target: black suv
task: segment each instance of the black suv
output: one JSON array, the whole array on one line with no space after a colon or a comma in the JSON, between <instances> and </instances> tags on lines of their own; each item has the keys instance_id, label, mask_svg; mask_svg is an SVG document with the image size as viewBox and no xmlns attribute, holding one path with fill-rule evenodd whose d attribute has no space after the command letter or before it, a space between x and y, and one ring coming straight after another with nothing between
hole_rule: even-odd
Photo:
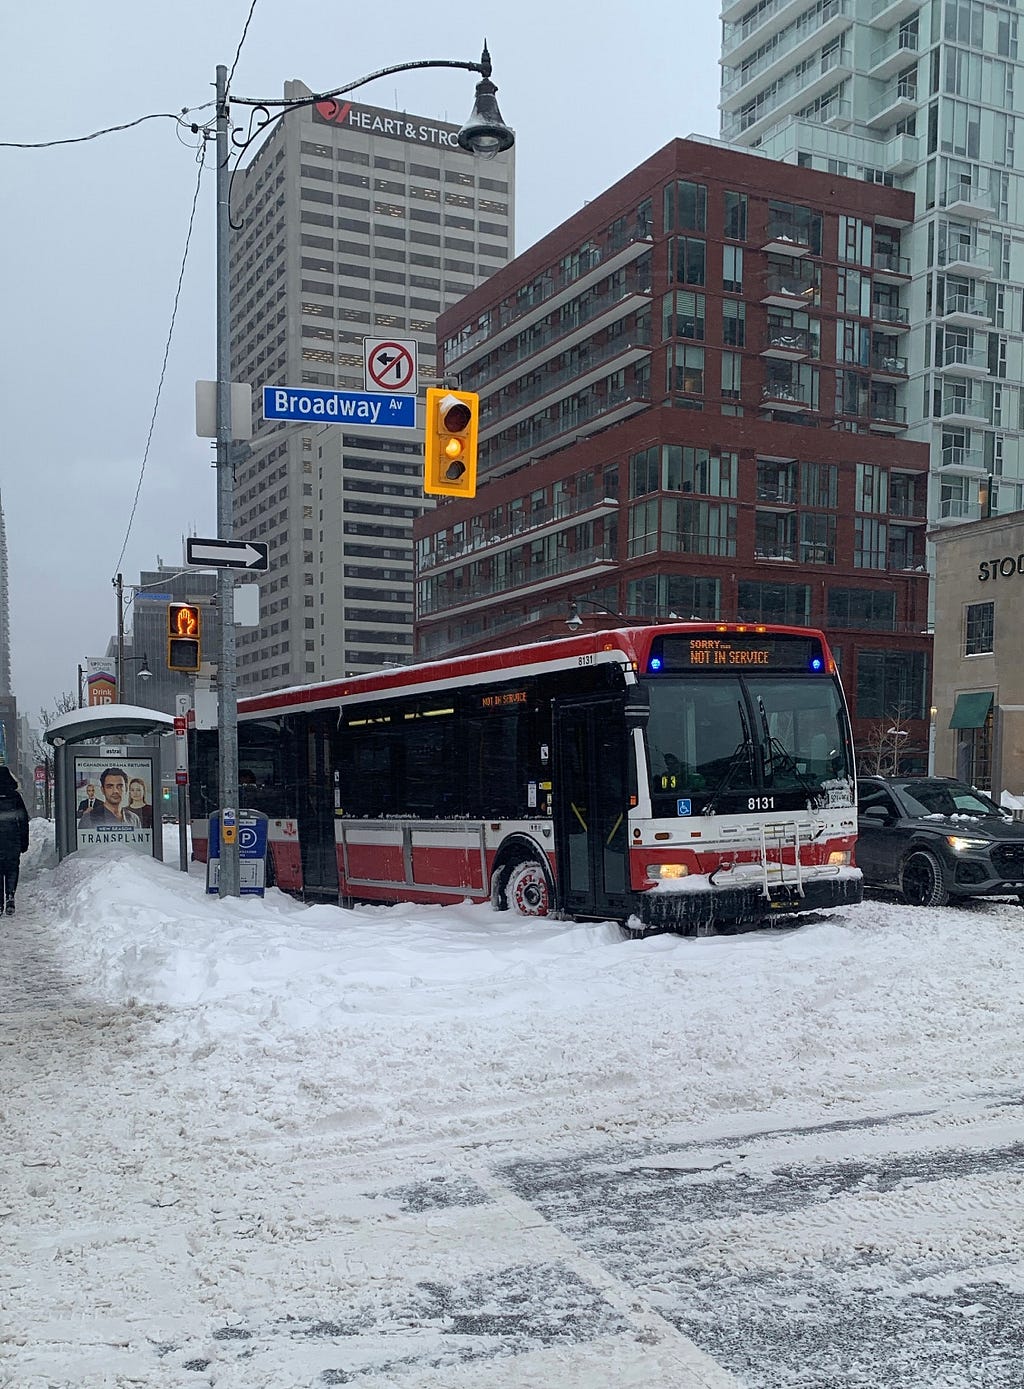
<instances>
[{"instance_id":1,"label":"black suv","mask_svg":"<svg viewBox=\"0 0 1024 1389\"><path fill-rule=\"evenodd\" d=\"M1024 906L1024 829L987 796L954 779L942 777L871 777L858 779L858 836L855 859L867 886L897 890L912 905L939 906L953 900L977 896L1016 895Z\"/></svg>"}]
</instances>

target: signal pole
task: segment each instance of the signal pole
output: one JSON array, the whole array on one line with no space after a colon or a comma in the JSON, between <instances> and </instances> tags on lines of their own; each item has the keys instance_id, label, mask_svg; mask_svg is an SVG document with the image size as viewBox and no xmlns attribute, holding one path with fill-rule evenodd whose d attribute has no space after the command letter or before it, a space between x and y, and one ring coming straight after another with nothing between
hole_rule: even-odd
<instances>
[{"instance_id":1,"label":"signal pole","mask_svg":"<svg viewBox=\"0 0 1024 1389\"><path fill-rule=\"evenodd\" d=\"M226 65L216 67L216 266L217 306L216 327L217 349L216 424L217 538L229 541L233 539L234 484L231 439L230 385L231 381L230 344L231 303L230 299L229 114ZM220 618L217 684L218 698L219 799L221 812L219 897L240 896L239 856L236 837L225 835L225 809L238 810L238 771L235 632L233 607L234 579L231 569L218 569L217 598Z\"/></svg>"}]
</instances>

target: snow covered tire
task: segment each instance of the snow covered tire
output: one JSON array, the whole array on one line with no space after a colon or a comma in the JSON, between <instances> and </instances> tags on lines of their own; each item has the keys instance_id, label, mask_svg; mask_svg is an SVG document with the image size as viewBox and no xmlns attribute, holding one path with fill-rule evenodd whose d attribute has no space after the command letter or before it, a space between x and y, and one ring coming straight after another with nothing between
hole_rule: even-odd
<instances>
[{"instance_id":1,"label":"snow covered tire","mask_svg":"<svg viewBox=\"0 0 1024 1389\"><path fill-rule=\"evenodd\" d=\"M526 858L513 863L503 875L498 892L499 909L505 909L525 917L546 917L551 915L553 910L553 894L551 881L545 866L537 858Z\"/></svg>"}]
</instances>

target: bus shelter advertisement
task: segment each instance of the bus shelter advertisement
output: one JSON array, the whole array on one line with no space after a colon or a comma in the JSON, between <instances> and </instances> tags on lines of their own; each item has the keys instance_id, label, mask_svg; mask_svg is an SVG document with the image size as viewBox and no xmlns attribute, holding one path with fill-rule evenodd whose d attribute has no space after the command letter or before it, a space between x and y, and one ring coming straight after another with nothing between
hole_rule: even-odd
<instances>
[{"instance_id":1,"label":"bus shelter advertisement","mask_svg":"<svg viewBox=\"0 0 1024 1389\"><path fill-rule=\"evenodd\" d=\"M153 853L154 811L151 790L153 782L153 761L147 757L117 757L116 756L75 755L75 798L78 848L96 845L123 845Z\"/></svg>"}]
</instances>

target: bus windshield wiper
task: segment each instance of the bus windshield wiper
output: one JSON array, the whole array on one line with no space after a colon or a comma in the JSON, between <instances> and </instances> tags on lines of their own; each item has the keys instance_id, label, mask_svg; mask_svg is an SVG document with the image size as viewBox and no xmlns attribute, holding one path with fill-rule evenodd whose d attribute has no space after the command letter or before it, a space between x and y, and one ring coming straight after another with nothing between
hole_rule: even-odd
<instances>
[{"instance_id":1,"label":"bus windshield wiper","mask_svg":"<svg viewBox=\"0 0 1024 1389\"><path fill-rule=\"evenodd\" d=\"M801 771L792 752L775 736L771 734L763 699L758 695L758 705L766 752L765 765L766 785L771 784L776 776L776 760L780 765L779 770L790 771L804 791L811 792L820 790L819 784Z\"/></svg>"},{"instance_id":2,"label":"bus windshield wiper","mask_svg":"<svg viewBox=\"0 0 1024 1389\"><path fill-rule=\"evenodd\" d=\"M738 700L737 704L743 735L742 741L737 745L721 778L712 791L703 808L702 814L716 814L718 798L729 788L736 773L745 761L751 780L753 780L753 744L742 700Z\"/></svg>"}]
</instances>

